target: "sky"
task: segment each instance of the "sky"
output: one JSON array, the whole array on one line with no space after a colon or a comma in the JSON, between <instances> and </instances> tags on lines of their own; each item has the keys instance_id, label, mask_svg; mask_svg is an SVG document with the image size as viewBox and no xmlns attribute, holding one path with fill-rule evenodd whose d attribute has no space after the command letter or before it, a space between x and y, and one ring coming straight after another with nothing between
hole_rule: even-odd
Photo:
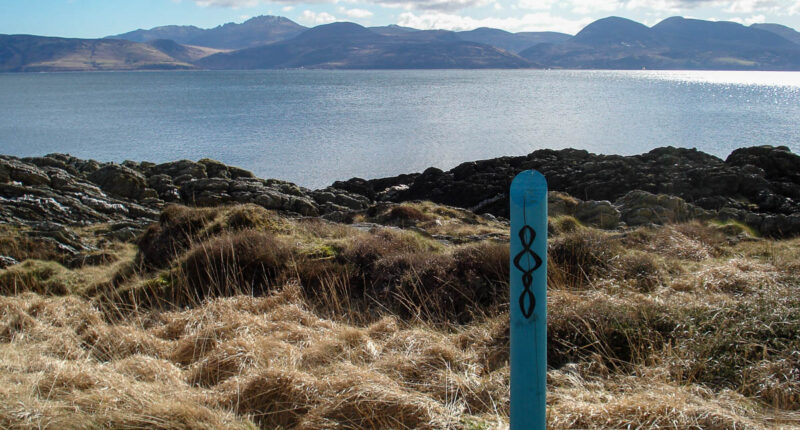
<instances>
[{"instance_id":1,"label":"sky","mask_svg":"<svg viewBox=\"0 0 800 430\"><path fill-rule=\"evenodd\" d=\"M0 34L29 34L53 36L94 38L123 33L132 30L174 24L209 28L229 22L241 22L258 15L275 15L284 16L306 26L311 26L338 21L348 21L367 26L395 24L422 29L470 30L479 27L490 27L513 31L557 31L574 34L590 22L608 16L622 16L651 26L665 18L677 15L701 19L735 21L746 25L759 22L773 22L800 29L800 0L562 0L254 0L0 0Z\"/></svg>"}]
</instances>

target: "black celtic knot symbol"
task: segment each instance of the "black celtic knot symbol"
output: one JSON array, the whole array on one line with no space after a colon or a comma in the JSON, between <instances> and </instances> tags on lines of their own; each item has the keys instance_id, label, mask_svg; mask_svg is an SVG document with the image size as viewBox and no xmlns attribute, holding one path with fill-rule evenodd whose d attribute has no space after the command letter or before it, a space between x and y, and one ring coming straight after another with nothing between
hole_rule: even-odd
<instances>
[{"instance_id":1,"label":"black celtic knot symbol","mask_svg":"<svg viewBox=\"0 0 800 430\"><path fill-rule=\"evenodd\" d=\"M524 289L519 298L520 309L525 318L530 318L534 311L536 303L535 294L530 290L533 280L532 273L538 269L542 264L542 260L531 248L537 233L532 227L525 225L519 232L519 236L523 247L522 251L516 255L513 261L515 267L522 272L522 280ZM526 256L526 266L522 266L522 259ZM531 265L531 256L533 259L533 265Z\"/></svg>"}]
</instances>

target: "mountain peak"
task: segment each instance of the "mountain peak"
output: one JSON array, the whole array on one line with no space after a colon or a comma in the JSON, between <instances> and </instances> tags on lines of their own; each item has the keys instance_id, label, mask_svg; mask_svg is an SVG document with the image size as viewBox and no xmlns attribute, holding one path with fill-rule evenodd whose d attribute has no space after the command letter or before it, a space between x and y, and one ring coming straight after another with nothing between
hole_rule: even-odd
<instances>
[{"instance_id":1,"label":"mountain peak","mask_svg":"<svg viewBox=\"0 0 800 430\"><path fill-rule=\"evenodd\" d=\"M242 23L242 25L249 24L268 24L285 23L289 23L297 25L294 21L284 17L271 15L261 15L249 19Z\"/></svg>"},{"instance_id":2,"label":"mountain peak","mask_svg":"<svg viewBox=\"0 0 800 430\"><path fill-rule=\"evenodd\" d=\"M347 22L335 22L330 24L320 25L307 30L294 39L306 41L315 40L323 41L328 40L336 40L357 38L370 37L381 37L380 35L358 24Z\"/></svg>"},{"instance_id":3,"label":"mountain peak","mask_svg":"<svg viewBox=\"0 0 800 430\"><path fill-rule=\"evenodd\" d=\"M573 41L577 43L592 45L603 45L629 43L647 44L652 42L653 38L649 27L632 20L615 16L612 16L595 21L587 26L574 37Z\"/></svg>"}]
</instances>

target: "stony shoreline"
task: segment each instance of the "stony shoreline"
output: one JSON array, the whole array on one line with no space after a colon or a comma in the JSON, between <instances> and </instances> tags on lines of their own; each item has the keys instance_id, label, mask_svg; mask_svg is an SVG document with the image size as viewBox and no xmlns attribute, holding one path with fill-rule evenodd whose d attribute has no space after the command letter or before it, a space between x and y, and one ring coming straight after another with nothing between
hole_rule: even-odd
<instances>
[{"instance_id":1,"label":"stony shoreline","mask_svg":"<svg viewBox=\"0 0 800 430\"><path fill-rule=\"evenodd\" d=\"M737 149L725 161L694 149L664 147L636 156L599 155L580 150L540 150L522 157L506 157L464 163L447 172L432 167L423 172L373 180L355 178L335 183L325 189L310 190L285 181L257 178L250 172L209 159L196 162L184 160L160 164L145 162L104 163L57 154L28 158L0 156L0 223L32 227L32 234L57 240L61 246L76 248L59 226L84 226L103 223L110 238L131 240L147 225L157 220L164 206L174 203L203 207L248 203L299 216L317 216L344 223L376 206L415 200L427 200L501 218L507 216L507 189L513 176L525 169L539 169L549 178L551 215L570 215L586 225L609 229L701 219L735 220L768 237L788 237L800 235L800 157L785 147L763 146Z\"/></svg>"}]
</instances>

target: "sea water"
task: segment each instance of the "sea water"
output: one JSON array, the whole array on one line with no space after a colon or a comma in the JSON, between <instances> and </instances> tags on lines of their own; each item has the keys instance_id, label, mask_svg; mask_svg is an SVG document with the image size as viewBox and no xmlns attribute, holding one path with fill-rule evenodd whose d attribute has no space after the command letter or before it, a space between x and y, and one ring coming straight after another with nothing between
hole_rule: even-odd
<instances>
[{"instance_id":1,"label":"sea water","mask_svg":"<svg viewBox=\"0 0 800 430\"><path fill-rule=\"evenodd\" d=\"M782 72L474 70L356 71L284 70L276 71L227 71L0 74L0 153L21 156L36 156L56 152L105 161L142 160L157 162L208 157L251 170L261 177L285 179L313 189L353 177L372 178L419 171L431 166L448 169L466 161L510 155L523 155L541 148L579 148L598 153L631 155L662 146L694 147L723 158L738 147L757 145L785 145L800 153L800 73Z\"/></svg>"}]
</instances>

